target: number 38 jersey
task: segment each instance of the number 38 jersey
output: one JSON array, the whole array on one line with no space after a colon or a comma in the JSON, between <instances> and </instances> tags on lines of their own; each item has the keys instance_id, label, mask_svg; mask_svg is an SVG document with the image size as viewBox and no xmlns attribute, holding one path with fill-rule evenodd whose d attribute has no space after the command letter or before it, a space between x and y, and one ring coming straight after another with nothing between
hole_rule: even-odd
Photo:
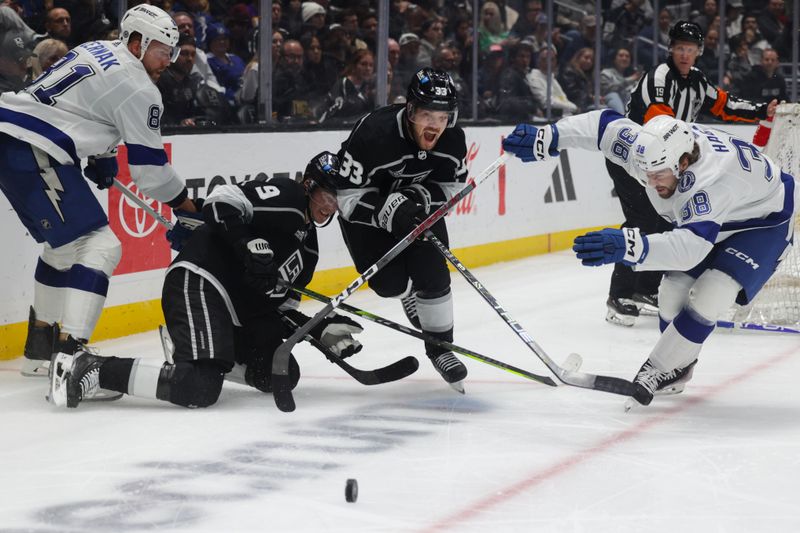
<instances>
[{"instance_id":1,"label":"number 38 jersey","mask_svg":"<svg viewBox=\"0 0 800 533\"><path fill-rule=\"evenodd\" d=\"M751 144L719 130L693 124L692 128L700 151L700 158L681 174L674 194L669 198L661 198L652 187L645 188L650 201L658 213L677 227L675 231L648 236L650 250L643 264L636 267L640 270L688 270L700 262L715 244L738 232L778 226L794 219L796 192L794 179ZM644 173L638 169L630 155L641 126L612 111L597 111L562 119L553 126L559 149L573 147L594 150L599 147L607 159L624 167L629 174L646 180ZM793 224L787 225L786 241L791 240Z\"/></svg>"},{"instance_id":2,"label":"number 38 jersey","mask_svg":"<svg viewBox=\"0 0 800 533\"><path fill-rule=\"evenodd\" d=\"M184 185L168 162L161 139L160 124L163 108L161 95L140 61L119 41L97 41L82 44L73 49L19 93L0 94L0 130L39 148L63 165L79 165L82 158L110 153L122 140L127 146L131 176L143 192L154 199L165 202L175 199L183 191Z\"/></svg>"},{"instance_id":3,"label":"number 38 jersey","mask_svg":"<svg viewBox=\"0 0 800 533\"><path fill-rule=\"evenodd\" d=\"M466 153L465 134L459 126L445 129L433 149L429 151L422 151L417 146L408 130L404 116L405 105L397 104L378 109L362 118L356 125L338 153L341 162L340 173L343 182L349 182L350 187L338 191L339 214L349 222L375 226L374 210L389 194L407 187L424 187L431 196L431 212L447 201L462 188L468 171L465 163Z\"/></svg>"},{"instance_id":4,"label":"number 38 jersey","mask_svg":"<svg viewBox=\"0 0 800 533\"><path fill-rule=\"evenodd\" d=\"M206 197L202 212L205 223L196 229L168 270L183 268L193 271L207 280L223 296L235 325L241 325L241 318L263 315L265 305L275 309L286 301L287 289L279 287L269 296L254 294L243 282L245 267L240 255L241 243L257 238L265 239L274 253L273 261L282 280L303 287L310 282L318 261L318 243L315 225L306 220L308 200L303 185L287 178L274 178L268 181L249 181L241 184L218 186Z\"/></svg>"}]
</instances>

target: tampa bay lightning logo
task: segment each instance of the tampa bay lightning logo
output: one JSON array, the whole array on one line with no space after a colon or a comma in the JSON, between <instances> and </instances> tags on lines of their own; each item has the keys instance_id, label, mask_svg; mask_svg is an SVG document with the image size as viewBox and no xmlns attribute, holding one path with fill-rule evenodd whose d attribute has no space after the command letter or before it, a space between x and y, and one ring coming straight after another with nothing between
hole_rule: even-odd
<instances>
[{"instance_id":1,"label":"tampa bay lightning logo","mask_svg":"<svg viewBox=\"0 0 800 533\"><path fill-rule=\"evenodd\" d=\"M678 191L681 193L685 192L691 189L695 183L696 179L694 175L691 171L686 171L682 173L678 187Z\"/></svg>"}]
</instances>

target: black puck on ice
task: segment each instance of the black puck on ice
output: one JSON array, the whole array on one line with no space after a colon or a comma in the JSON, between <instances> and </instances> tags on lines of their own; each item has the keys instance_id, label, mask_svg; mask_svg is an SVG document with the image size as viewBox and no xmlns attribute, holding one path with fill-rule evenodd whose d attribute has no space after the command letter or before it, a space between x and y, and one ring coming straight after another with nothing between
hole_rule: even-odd
<instances>
[{"instance_id":1,"label":"black puck on ice","mask_svg":"<svg viewBox=\"0 0 800 533\"><path fill-rule=\"evenodd\" d=\"M356 479L348 479L346 483L345 492L345 498L347 502L353 503L357 501L358 495L358 484Z\"/></svg>"}]
</instances>

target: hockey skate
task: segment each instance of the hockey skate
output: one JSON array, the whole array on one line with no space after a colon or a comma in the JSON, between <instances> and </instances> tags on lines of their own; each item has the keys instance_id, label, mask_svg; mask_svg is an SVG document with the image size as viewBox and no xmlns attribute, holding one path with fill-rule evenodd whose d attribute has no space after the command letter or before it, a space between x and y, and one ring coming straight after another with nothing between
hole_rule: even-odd
<instances>
[{"instance_id":1,"label":"hockey skate","mask_svg":"<svg viewBox=\"0 0 800 533\"><path fill-rule=\"evenodd\" d=\"M663 395L676 394L683 391L687 382L691 379L697 359L685 367L665 372L661 371L652 364L649 358L640 369L633 381L635 388L631 399L626 402L625 411L630 410L634 405L633 400L641 405L649 405L655 395Z\"/></svg>"},{"instance_id":2,"label":"hockey skate","mask_svg":"<svg viewBox=\"0 0 800 533\"><path fill-rule=\"evenodd\" d=\"M636 306L641 316L658 316L658 295L654 294L650 295L638 293L633 293L632 300Z\"/></svg>"},{"instance_id":3,"label":"hockey skate","mask_svg":"<svg viewBox=\"0 0 800 533\"><path fill-rule=\"evenodd\" d=\"M51 363L50 388L47 398L49 402L59 407L75 408L81 401L93 399L99 390L99 370L106 358L88 353L79 349L74 355L63 353L58 353L54 355Z\"/></svg>"},{"instance_id":4,"label":"hockey skate","mask_svg":"<svg viewBox=\"0 0 800 533\"><path fill-rule=\"evenodd\" d=\"M29 312L29 318L26 342L24 349L24 356L22 366L20 371L23 376L30 377L47 377L49 372L50 361L54 351L54 340L59 338L60 331L59 324L55 324L43 326L36 325L36 313L31 305Z\"/></svg>"},{"instance_id":5,"label":"hockey skate","mask_svg":"<svg viewBox=\"0 0 800 533\"><path fill-rule=\"evenodd\" d=\"M429 356L432 363L435 368L443 378L453 389L462 394L466 393L463 385L463 381L467 375L467 367L455 356L453 352L445 352L434 356Z\"/></svg>"},{"instance_id":6,"label":"hockey skate","mask_svg":"<svg viewBox=\"0 0 800 533\"><path fill-rule=\"evenodd\" d=\"M605 320L610 323L627 327L633 326L637 317L639 316L639 309L636 304L632 299L624 298L616 298L609 296L607 303L607 314Z\"/></svg>"},{"instance_id":7,"label":"hockey skate","mask_svg":"<svg viewBox=\"0 0 800 533\"><path fill-rule=\"evenodd\" d=\"M411 324L417 329L421 329L420 323L417 310L416 295L416 291L412 288L408 295L401 298L401 302L404 313Z\"/></svg>"}]
</instances>

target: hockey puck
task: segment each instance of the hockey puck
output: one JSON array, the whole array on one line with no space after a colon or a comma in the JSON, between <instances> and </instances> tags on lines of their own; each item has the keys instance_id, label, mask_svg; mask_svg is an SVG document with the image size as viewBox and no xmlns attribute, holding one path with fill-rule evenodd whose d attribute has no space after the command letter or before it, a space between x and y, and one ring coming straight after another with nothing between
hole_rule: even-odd
<instances>
[{"instance_id":1,"label":"hockey puck","mask_svg":"<svg viewBox=\"0 0 800 533\"><path fill-rule=\"evenodd\" d=\"M345 498L347 502L352 503L356 502L358 497L358 484L356 479L348 479L346 483L345 492Z\"/></svg>"}]
</instances>

